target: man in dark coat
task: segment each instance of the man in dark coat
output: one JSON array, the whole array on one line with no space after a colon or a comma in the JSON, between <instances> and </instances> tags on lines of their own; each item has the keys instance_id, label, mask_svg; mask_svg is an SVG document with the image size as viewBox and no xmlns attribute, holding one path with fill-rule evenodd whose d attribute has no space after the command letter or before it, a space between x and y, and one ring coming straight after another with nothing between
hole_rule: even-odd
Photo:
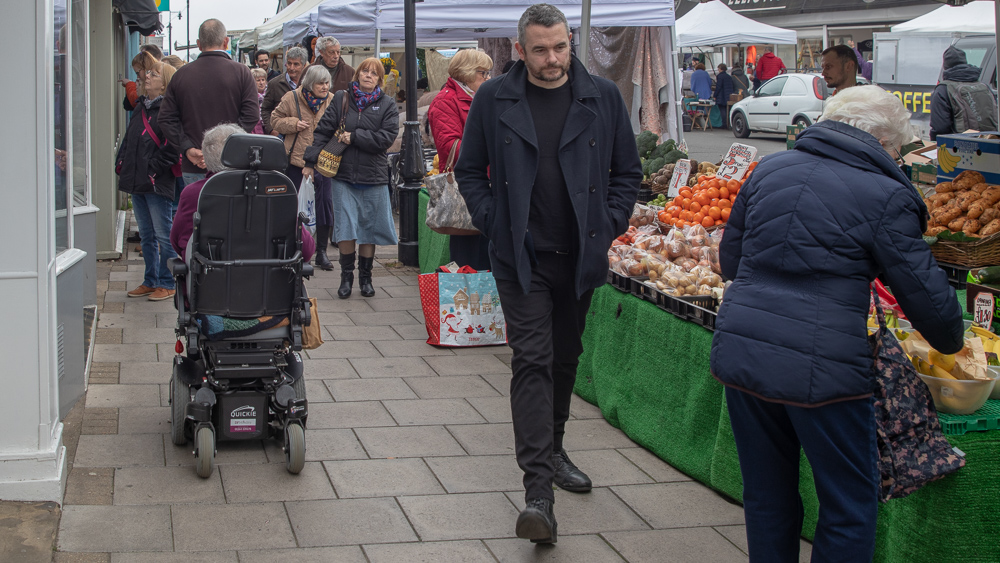
<instances>
[{"instance_id":1,"label":"man in dark coat","mask_svg":"<svg viewBox=\"0 0 1000 563\"><path fill-rule=\"evenodd\" d=\"M307 51L301 47L292 47L285 55L285 73L269 81L265 95L260 106L262 122L265 134L279 135L272 130L270 123L271 114L278 105L285 94L299 87L298 83L307 65Z\"/></svg>"},{"instance_id":2,"label":"man in dark coat","mask_svg":"<svg viewBox=\"0 0 1000 563\"><path fill-rule=\"evenodd\" d=\"M513 348L511 402L517 462L524 472L526 506L517 519L516 534L533 542L553 543L557 537L552 484L573 492L590 492L592 481L569 460L562 443L581 348L581 337L593 290L607 281L607 251L614 238L626 230L642 176L629 115L615 84L590 74L570 50L571 40L564 14L552 5L537 4L528 8L520 19L516 47L521 58L508 73L483 84L475 95L467 120L455 176L475 226L491 240L490 257L506 321L509 345Z\"/></svg>"},{"instance_id":3,"label":"man in dark coat","mask_svg":"<svg viewBox=\"0 0 1000 563\"><path fill-rule=\"evenodd\" d=\"M971 129L982 131L996 131L998 127L998 118L996 101L988 87L980 81L981 71L979 67L967 64L965 51L951 45L943 54L943 80L935 88L932 94L931 105L930 139L935 140L937 135L959 133Z\"/></svg>"},{"instance_id":4,"label":"man in dark coat","mask_svg":"<svg viewBox=\"0 0 1000 563\"><path fill-rule=\"evenodd\" d=\"M183 155L183 176L186 185L204 177L206 168L200 146L205 131L221 123L237 123L250 132L261 118L256 84L248 67L231 59L228 52L229 42L224 25L217 19L208 19L200 25L197 43L201 53L195 61L180 68L169 83L160 111L159 122L167 138Z\"/></svg>"},{"instance_id":5,"label":"man in dark coat","mask_svg":"<svg viewBox=\"0 0 1000 563\"><path fill-rule=\"evenodd\" d=\"M330 36L326 36L317 38L316 51L320 57L316 63L322 65L331 75L330 93L335 93L342 90L346 90L348 86L354 79L355 69L346 62L341 55L341 46L338 40Z\"/></svg>"},{"instance_id":6,"label":"man in dark coat","mask_svg":"<svg viewBox=\"0 0 1000 563\"><path fill-rule=\"evenodd\" d=\"M730 95L735 92L733 79L727 72L727 66L721 62L717 68L716 83L714 95L715 100L721 115L723 128L728 129L729 125L728 106Z\"/></svg>"},{"instance_id":7,"label":"man in dark coat","mask_svg":"<svg viewBox=\"0 0 1000 563\"><path fill-rule=\"evenodd\" d=\"M270 57L268 51L261 49L254 52L254 60L258 68L264 69L267 74L267 82L279 76L279 72L270 67Z\"/></svg>"}]
</instances>

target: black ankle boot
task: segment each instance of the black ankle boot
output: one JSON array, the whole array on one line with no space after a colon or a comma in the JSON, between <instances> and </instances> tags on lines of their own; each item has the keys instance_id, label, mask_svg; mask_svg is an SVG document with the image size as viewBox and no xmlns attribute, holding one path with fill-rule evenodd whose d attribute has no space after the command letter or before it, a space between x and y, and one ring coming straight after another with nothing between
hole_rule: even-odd
<instances>
[{"instance_id":1,"label":"black ankle boot","mask_svg":"<svg viewBox=\"0 0 1000 563\"><path fill-rule=\"evenodd\" d=\"M554 468L553 482L560 488L567 491L581 493L590 492L592 488L592 480L572 462L564 449L560 449L553 452L552 457Z\"/></svg>"},{"instance_id":2,"label":"black ankle boot","mask_svg":"<svg viewBox=\"0 0 1000 563\"><path fill-rule=\"evenodd\" d=\"M327 271L332 271L334 268L327 255L327 251L330 235L331 227L327 226L317 226L316 231L316 242L315 265L321 269Z\"/></svg>"},{"instance_id":3,"label":"black ankle boot","mask_svg":"<svg viewBox=\"0 0 1000 563\"><path fill-rule=\"evenodd\" d=\"M360 292L363 297L372 297L375 293L372 283L372 279L373 257L367 257L359 256L358 261L359 280Z\"/></svg>"},{"instance_id":4,"label":"black ankle boot","mask_svg":"<svg viewBox=\"0 0 1000 563\"><path fill-rule=\"evenodd\" d=\"M557 524L554 514L552 500L545 498L534 498L527 501L525 509L519 515L517 519L515 529L517 537L531 540L532 543L540 543L549 544L557 542Z\"/></svg>"},{"instance_id":5,"label":"black ankle boot","mask_svg":"<svg viewBox=\"0 0 1000 563\"><path fill-rule=\"evenodd\" d=\"M349 254L341 254L339 258L339 262L342 270L341 275L341 284L338 290L338 298L345 299L351 295L354 278L355 262L356 252Z\"/></svg>"}]
</instances>

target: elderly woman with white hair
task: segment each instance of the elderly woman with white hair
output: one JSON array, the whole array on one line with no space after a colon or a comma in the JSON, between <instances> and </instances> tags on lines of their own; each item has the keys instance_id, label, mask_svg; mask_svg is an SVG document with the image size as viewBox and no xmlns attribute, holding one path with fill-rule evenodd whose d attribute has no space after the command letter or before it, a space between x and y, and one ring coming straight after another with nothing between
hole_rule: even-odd
<instances>
[{"instance_id":1,"label":"elderly woman with white hair","mask_svg":"<svg viewBox=\"0 0 1000 563\"><path fill-rule=\"evenodd\" d=\"M873 560L879 483L875 429L873 353L869 347L866 325L873 281L877 275L886 282L914 327L939 351L952 354L963 347L962 311L944 273L937 265L923 237L928 209L895 161L901 145L910 140L909 113L897 98L874 85L846 89L828 101L821 120L801 133L793 150L765 157L738 194L719 249L723 275L733 281L720 308L711 353L711 373L723 384L744 483L743 496L750 561L797 562L803 510L798 490L800 446L811 463L820 505L812 560L856 562Z\"/></svg>"},{"instance_id":2,"label":"elderly woman with white hair","mask_svg":"<svg viewBox=\"0 0 1000 563\"><path fill-rule=\"evenodd\" d=\"M185 187L180 196L177 210L170 233L170 243L181 259L186 261L186 251L188 242L193 232L193 217L197 209L199 196L206 182L215 174L227 169L222 163L222 154L226 143L232 135L246 133L238 124L224 123L207 130L202 143L202 151L208 173L206 177ZM308 263L315 251L315 242L307 228L301 229L303 259Z\"/></svg>"}]
</instances>

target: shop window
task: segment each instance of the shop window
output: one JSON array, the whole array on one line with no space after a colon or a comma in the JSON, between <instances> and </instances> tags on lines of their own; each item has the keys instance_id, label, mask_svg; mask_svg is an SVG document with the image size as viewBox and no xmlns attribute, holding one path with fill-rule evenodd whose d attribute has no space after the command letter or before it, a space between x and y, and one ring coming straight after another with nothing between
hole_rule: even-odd
<instances>
[{"instance_id":1,"label":"shop window","mask_svg":"<svg viewBox=\"0 0 1000 563\"><path fill-rule=\"evenodd\" d=\"M821 60L823 48L822 47L822 38L800 38L798 41L798 56L796 62L796 68L806 72L813 71L820 71L822 64Z\"/></svg>"},{"instance_id":2,"label":"shop window","mask_svg":"<svg viewBox=\"0 0 1000 563\"><path fill-rule=\"evenodd\" d=\"M72 169L73 203L76 207L89 205L90 201L88 170L87 165L89 161L88 140L88 107L87 60L88 56L87 41L88 37L87 18L87 0L71 0L71 27L72 31L70 55L72 62L71 78L72 89L71 106L72 134Z\"/></svg>"},{"instance_id":3,"label":"shop window","mask_svg":"<svg viewBox=\"0 0 1000 563\"><path fill-rule=\"evenodd\" d=\"M69 71L70 61L67 55L70 49L69 40L71 33L68 23L67 0L54 0L54 65L53 80L54 154L51 167L54 177L55 199L55 244L57 253L67 249L70 245L71 215L68 211L70 207L71 195L69 173L72 161L70 153L69 102L70 86Z\"/></svg>"}]
</instances>

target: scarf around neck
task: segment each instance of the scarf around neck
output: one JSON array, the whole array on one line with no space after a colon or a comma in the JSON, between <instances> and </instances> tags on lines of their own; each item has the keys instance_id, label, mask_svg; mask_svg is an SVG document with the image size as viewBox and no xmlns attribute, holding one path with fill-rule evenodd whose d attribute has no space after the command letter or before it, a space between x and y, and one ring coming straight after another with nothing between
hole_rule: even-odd
<instances>
[{"instance_id":1,"label":"scarf around neck","mask_svg":"<svg viewBox=\"0 0 1000 563\"><path fill-rule=\"evenodd\" d=\"M310 109L313 113L317 113L319 108L322 104L329 96L328 94L322 98L317 97L307 90L303 90L303 94L306 101Z\"/></svg>"},{"instance_id":2,"label":"scarf around neck","mask_svg":"<svg viewBox=\"0 0 1000 563\"><path fill-rule=\"evenodd\" d=\"M363 111L366 107L370 105L381 96L382 92L381 88L377 87L371 92L365 92L360 89L359 83L356 81L351 83L352 92L354 96L356 105L359 112Z\"/></svg>"},{"instance_id":3,"label":"scarf around neck","mask_svg":"<svg viewBox=\"0 0 1000 563\"><path fill-rule=\"evenodd\" d=\"M164 97L161 95L155 98L151 100L152 99L145 98L143 101L146 108L146 109L150 109L153 104L161 100Z\"/></svg>"}]
</instances>

